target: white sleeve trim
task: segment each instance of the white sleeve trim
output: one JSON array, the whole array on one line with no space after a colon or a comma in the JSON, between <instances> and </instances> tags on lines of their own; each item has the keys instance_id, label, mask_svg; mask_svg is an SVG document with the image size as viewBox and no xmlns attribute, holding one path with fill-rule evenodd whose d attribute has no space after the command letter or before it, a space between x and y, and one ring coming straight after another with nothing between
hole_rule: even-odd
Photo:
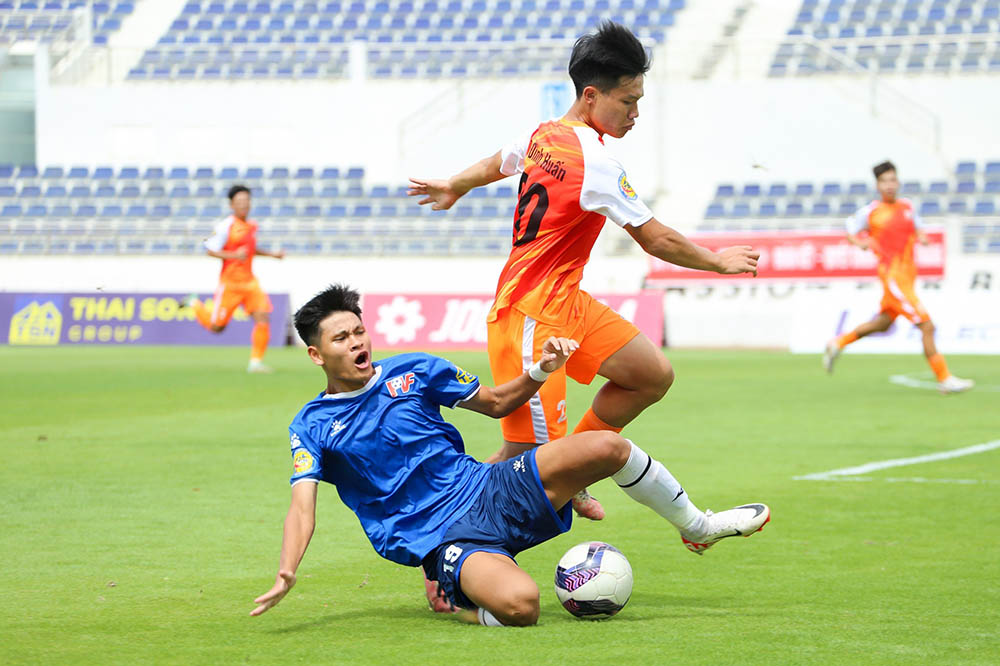
<instances>
[{"instance_id":1,"label":"white sleeve trim","mask_svg":"<svg viewBox=\"0 0 1000 666\"><path fill-rule=\"evenodd\" d=\"M473 390L466 396L459 399L451 406L452 409L456 408L458 405L471 399L476 395L477 395L481 388L481 384L477 384L474 390Z\"/></svg>"},{"instance_id":2,"label":"white sleeve trim","mask_svg":"<svg viewBox=\"0 0 1000 666\"><path fill-rule=\"evenodd\" d=\"M609 155L605 147L599 142L596 132L587 126L576 130L582 148L584 161L584 174L580 195L580 205L582 209L599 213L621 227L629 226L638 227L653 218L653 213L638 196L629 184L624 167L615 159Z\"/></svg>"},{"instance_id":3,"label":"white sleeve trim","mask_svg":"<svg viewBox=\"0 0 1000 666\"><path fill-rule=\"evenodd\" d=\"M869 225L868 220L870 214L874 208L876 202L871 202L857 211L855 214L847 218L845 222L845 226L849 235L855 235L867 229Z\"/></svg>"},{"instance_id":4,"label":"white sleeve trim","mask_svg":"<svg viewBox=\"0 0 1000 666\"><path fill-rule=\"evenodd\" d=\"M302 482L310 482L318 484L321 480L309 477L304 477L295 480L290 484L290 488Z\"/></svg>"},{"instance_id":5,"label":"white sleeve trim","mask_svg":"<svg viewBox=\"0 0 1000 666\"><path fill-rule=\"evenodd\" d=\"M500 172L505 176L510 176L523 172L525 164L525 158L533 131L526 135L522 135L501 149L501 161Z\"/></svg>"},{"instance_id":6,"label":"white sleeve trim","mask_svg":"<svg viewBox=\"0 0 1000 666\"><path fill-rule=\"evenodd\" d=\"M921 230L925 229L925 225L924 221L918 212L916 207L910 199L906 198L900 200L904 201L909 207L914 225L915 229Z\"/></svg>"},{"instance_id":7,"label":"white sleeve trim","mask_svg":"<svg viewBox=\"0 0 1000 666\"><path fill-rule=\"evenodd\" d=\"M212 235L205 239L204 246L207 250L218 252L222 250L228 239L229 233L233 220L232 215L216 223L213 229Z\"/></svg>"}]
</instances>

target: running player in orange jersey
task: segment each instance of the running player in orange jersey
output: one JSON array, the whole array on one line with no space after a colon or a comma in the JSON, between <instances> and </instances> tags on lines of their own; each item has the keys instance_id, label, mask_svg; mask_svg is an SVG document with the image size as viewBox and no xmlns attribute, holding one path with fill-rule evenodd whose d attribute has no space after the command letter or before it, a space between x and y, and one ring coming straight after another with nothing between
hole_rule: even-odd
<instances>
[{"instance_id":1,"label":"running player in orange jersey","mask_svg":"<svg viewBox=\"0 0 1000 666\"><path fill-rule=\"evenodd\" d=\"M693 244L683 235L656 220L631 187L621 164L608 153L602 141L605 134L620 139L635 125L649 59L643 45L626 27L605 21L596 32L577 39L568 68L578 97L563 119L546 122L508 146L447 180L412 179L409 193L436 210L448 209L469 190L521 173L513 230L513 247L499 280L494 304L488 316L488 348L494 381L501 384L519 375L540 357L542 345L551 335L579 340L580 348L530 402L502 420L503 446L489 461L508 459L566 434L566 376L588 385L597 374L607 379L573 433L598 430L620 431L647 407L661 399L674 381L673 369L658 347L627 321L580 289L583 269L607 218L625 230L650 255L686 267L728 274L755 273L759 254L747 246L730 247L717 253ZM574 508L585 518L602 519L604 509L584 491L574 499Z\"/></svg>"},{"instance_id":2,"label":"running player in orange jersey","mask_svg":"<svg viewBox=\"0 0 1000 666\"><path fill-rule=\"evenodd\" d=\"M258 248L256 239L257 223L248 217L251 204L250 190L242 185L233 185L228 192L232 214L217 224L212 235L204 243L208 255L223 260L219 283L213 298L211 310L194 295L187 298L185 304L193 308L197 321L210 332L218 333L224 330L237 307L242 304L246 312L251 315L255 323L251 337L251 355L248 367L249 372L271 372L270 368L262 362L270 337L269 315L273 308L269 297L262 290L252 271L253 256L260 255L281 259L285 256L283 251L271 252Z\"/></svg>"},{"instance_id":3,"label":"running player in orange jersey","mask_svg":"<svg viewBox=\"0 0 1000 666\"><path fill-rule=\"evenodd\" d=\"M844 347L860 338L876 332L886 331L900 314L914 324L922 333L924 353L937 378L939 390L944 394L965 391L973 387L974 381L951 375L943 357L937 350L934 338L935 329L929 315L916 296L915 283L917 272L913 254L915 240L927 245L927 238L922 228L922 222L908 199L896 197L899 187L896 167L887 160L873 168L880 200L871 202L847 220L848 241L859 248L872 250L878 257L878 274L884 288L880 312L874 318L851 331L829 341L822 361L827 372L832 372L834 362Z\"/></svg>"}]
</instances>

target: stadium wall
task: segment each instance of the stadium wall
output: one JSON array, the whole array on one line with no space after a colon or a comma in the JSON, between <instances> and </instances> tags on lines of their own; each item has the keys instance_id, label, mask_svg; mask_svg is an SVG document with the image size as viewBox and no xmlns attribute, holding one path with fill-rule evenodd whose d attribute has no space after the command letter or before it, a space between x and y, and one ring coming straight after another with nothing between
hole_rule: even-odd
<instances>
[{"instance_id":1,"label":"stadium wall","mask_svg":"<svg viewBox=\"0 0 1000 666\"><path fill-rule=\"evenodd\" d=\"M478 80L456 83L451 81L131 84L108 87L48 87L39 90L36 116L39 164L184 165L364 165L369 183L396 183L413 174L446 175L489 153L566 105L546 94L565 80ZM890 79L891 85L938 114L941 122L943 152L937 152L927 128L901 130L893 117L906 111L906 102L880 102L878 116L873 116L866 82L855 78L769 79L723 82L648 79L639 125L625 140L607 142L629 168L630 181L647 199L669 194L675 210L687 219L709 197L715 184L724 181L854 180L867 178L869 165L889 156L900 165L903 177L924 180L946 176L956 159L995 160L998 151L990 141L1000 109L1000 99L979 75L948 78L922 77ZM698 204L688 212L687 200Z\"/></svg>"},{"instance_id":2,"label":"stadium wall","mask_svg":"<svg viewBox=\"0 0 1000 666\"><path fill-rule=\"evenodd\" d=\"M837 330L852 326L877 312L880 290L875 280L841 280L777 281L757 278L723 283L717 281L689 282L664 289L665 333L669 347L772 348L814 353ZM289 257L282 261L259 258L254 267L264 289L273 293L289 293L293 310L328 282L347 282L365 292L389 294L491 294L505 258L402 258ZM78 257L14 256L0 263L0 292L158 292L210 294L217 281L218 262L206 257ZM920 281L919 292L939 327L939 344L944 352L1000 353L1000 256L961 254L956 225L949 233L949 249L944 280ZM648 265L644 255L593 258L582 283L590 292L627 294L640 291ZM856 351L903 352L919 350L906 323L901 321L892 337L866 339L851 348Z\"/></svg>"}]
</instances>

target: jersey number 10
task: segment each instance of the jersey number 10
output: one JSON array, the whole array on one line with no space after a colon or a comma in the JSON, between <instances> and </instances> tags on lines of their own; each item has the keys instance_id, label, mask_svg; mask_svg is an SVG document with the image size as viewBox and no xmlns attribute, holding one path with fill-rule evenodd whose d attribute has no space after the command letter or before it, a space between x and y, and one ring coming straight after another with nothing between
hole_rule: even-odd
<instances>
[{"instance_id":1,"label":"jersey number 10","mask_svg":"<svg viewBox=\"0 0 1000 666\"><path fill-rule=\"evenodd\" d=\"M513 228L513 246L517 247L528 243L535 239L540 228L541 221L549 206L549 198L546 188L540 183L536 182L525 190L524 186L527 179L527 173L523 173L518 188L519 196ZM523 235L520 235L523 218L533 197L537 200L524 229Z\"/></svg>"}]
</instances>

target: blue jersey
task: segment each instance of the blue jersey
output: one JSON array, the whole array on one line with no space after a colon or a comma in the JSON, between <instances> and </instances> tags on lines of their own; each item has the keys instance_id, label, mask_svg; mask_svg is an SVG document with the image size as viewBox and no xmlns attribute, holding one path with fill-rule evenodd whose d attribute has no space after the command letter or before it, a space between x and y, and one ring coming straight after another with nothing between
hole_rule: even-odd
<instances>
[{"instance_id":1,"label":"blue jersey","mask_svg":"<svg viewBox=\"0 0 1000 666\"><path fill-rule=\"evenodd\" d=\"M479 391L479 379L445 360L427 354L415 353L396 356L374 363L375 375L362 389L328 396L325 392L304 405L289 427L293 462L292 484L306 480L326 481L336 486L341 499L358 517L375 550L386 559L414 567L439 544L448 528L470 508L484 487L490 466L479 462L464 452L464 443L458 431L441 417L440 406L454 407Z\"/></svg>"}]
</instances>

